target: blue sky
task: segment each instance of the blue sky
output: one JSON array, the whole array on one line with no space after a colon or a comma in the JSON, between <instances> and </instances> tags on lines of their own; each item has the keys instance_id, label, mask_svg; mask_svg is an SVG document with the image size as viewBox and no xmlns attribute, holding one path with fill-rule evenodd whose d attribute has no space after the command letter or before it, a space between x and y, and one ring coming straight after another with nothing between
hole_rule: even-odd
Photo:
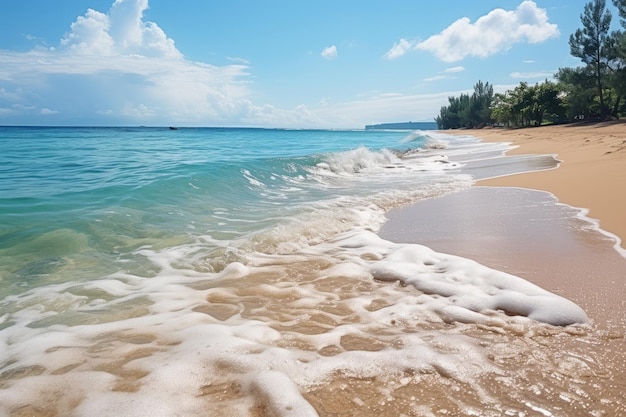
<instances>
[{"instance_id":1,"label":"blue sky","mask_svg":"<svg viewBox=\"0 0 626 417\"><path fill-rule=\"evenodd\" d=\"M366 124L399 121L432 121L449 97L471 89L478 80L489 82L500 92L525 81L534 84L552 76L559 68L580 65L569 53L568 36L581 26L580 17L586 2L581 0L489 1L448 0L444 2L344 0L289 1L125 0L15 0L0 2L0 115L0 125L115 125L242 126L300 128L361 128ZM617 14L608 0L615 26L619 26Z\"/></svg>"}]
</instances>

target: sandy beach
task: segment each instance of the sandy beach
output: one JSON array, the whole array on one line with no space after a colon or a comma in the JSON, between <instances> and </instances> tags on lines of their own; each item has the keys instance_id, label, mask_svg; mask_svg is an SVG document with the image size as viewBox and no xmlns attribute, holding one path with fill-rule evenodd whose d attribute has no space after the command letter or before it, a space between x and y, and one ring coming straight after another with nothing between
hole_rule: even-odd
<instances>
[{"instance_id":1,"label":"sandy beach","mask_svg":"<svg viewBox=\"0 0 626 417\"><path fill-rule=\"evenodd\" d=\"M486 129L479 131L476 136L486 141L507 141L518 147L507 154L552 154L561 162L558 169L507 176L480 181L479 186L512 187L549 191L562 203L587 210L586 216L597 222L602 232L606 232L622 242L614 247L622 256L626 256L626 161L626 123L620 121L600 123L563 125L514 130ZM589 249L577 254L575 258L569 256L566 263L574 267L570 275L576 271L588 269L587 277L581 277L578 283L567 279L566 283L570 288L567 295L588 306L600 321L615 320L616 311L623 327L626 320L626 263L605 248L596 253L599 238L592 238L596 245L585 243L584 248ZM591 294L603 294L594 302L588 302ZM582 265L573 259L586 259ZM556 250L552 249L546 252L553 256ZM586 284L580 285L580 280L585 280Z\"/></svg>"},{"instance_id":2,"label":"sandy beach","mask_svg":"<svg viewBox=\"0 0 626 417\"><path fill-rule=\"evenodd\" d=\"M557 159L562 161L559 169L548 171L529 173L481 181L479 185L498 186L515 186L548 191L556 195L560 201L571 206L589 209L589 217L599 220L601 229L619 236L625 249L626 226L626 123L621 121L604 123L563 125L513 130L495 129L484 129L471 133L486 141L502 141L511 142L519 147L509 152L509 154L554 154Z\"/></svg>"},{"instance_id":3,"label":"sandy beach","mask_svg":"<svg viewBox=\"0 0 626 417\"><path fill-rule=\"evenodd\" d=\"M424 244L437 250L471 258L494 268L521 276L547 289L574 301L584 308L597 324L623 337L626 327L626 259L625 255L626 221L626 122L560 125L521 129L491 129L450 131L451 134L468 134L489 142L507 142L516 147L506 155L549 154L561 161L558 168L482 180L466 192L425 201L408 207L392 210L380 233L384 237L400 241Z\"/></svg>"},{"instance_id":4,"label":"sandy beach","mask_svg":"<svg viewBox=\"0 0 626 417\"><path fill-rule=\"evenodd\" d=\"M624 248L626 227L626 124L617 122L599 124L554 126L514 130L502 129L471 130L451 133L472 135L490 142L509 142L516 146L509 154L552 154L562 162L558 168L539 172L525 173L478 181L476 186L462 192L422 201L416 204L392 210L379 233L382 237L402 242L423 244L438 251L470 258L488 266L520 276L548 290L574 301L585 310L594 323L593 331L583 338L573 338L565 343L545 340L541 348L557 352L570 351L582 358L594 377L580 384L597 386L598 392L590 396L589 404L597 403L600 398L611 398L615 401L608 409L608 415L621 415L626 409L621 397L626 386L626 260ZM548 386L553 378L534 368L530 381L537 386ZM585 410L571 411L572 415L590 415ZM621 238L621 246L615 243Z\"/></svg>"},{"instance_id":5,"label":"sandy beach","mask_svg":"<svg viewBox=\"0 0 626 417\"><path fill-rule=\"evenodd\" d=\"M510 143L517 147L506 154L552 154L562 163L556 169L512 175L478 181L476 186L466 192L429 200L391 211L387 222L380 231L382 236L400 241L424 244L437 250L471 258L494 268L521 276L549 290L573 300L583 307L598 324L612 328L622 335L626 326L626 263L624 247L626 232L626 126L622 121L596 124L575 124L522 129L486 129L461 131L485 141ZM616 245L616 239L621 239L621 246Z\"/></svg>"}]
</instances>

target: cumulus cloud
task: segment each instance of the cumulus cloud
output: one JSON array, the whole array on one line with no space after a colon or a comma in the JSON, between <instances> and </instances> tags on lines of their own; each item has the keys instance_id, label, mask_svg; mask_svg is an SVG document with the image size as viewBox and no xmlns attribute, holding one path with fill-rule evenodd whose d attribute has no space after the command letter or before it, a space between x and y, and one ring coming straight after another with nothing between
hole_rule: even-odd
<instances>
[{"instance_id":1,"label":"cumulus cloud","mask_svg":"<svg viewBox=\"0 0 626 417\"><path fill-rule=\"evenodd\" d=\"M527 42L531 44L540 43L559 35L558 26L550 23L545 9L539 8L535 2L530 0L525 0L514 10L494 9L486 15L479 18L473 23L466 17L459 19L446 28L440 33L420 42L403 39L387 52L386 57L390 59L398 58L411 50L421 50L431 52L439 59L445 62L457 62L469 56L483 58L508 50L516 43Z\"/></svg>"},{"instance_id":2,"label":"cumulus cloud","mask_svg":"<svg viewBox=\"0 0 626 417\"><path fill-rule=\"evenodd\" d=\"M61 47L84 54L117 55L136 55L158 57L182 58L182 54L176 49L175 44L156 23L143 21L143 12L148 9L148 0L116 0L107 14L89 9L84 16L80 16L71 26L71 31L64 36L60 43Z\"/></svg>"},{"instance_id":3,"label":"cumulus cloud","mask_svg":"<svg viewBox=\"0 0 626 417\"><path fill-rule=\"evenodd\" d=\"M148 6L148 0L115 0L107 14L89 8L84 15L77 18L55 48L39 48L26 52L0 51L0 108L6 109L1 113L19 122L35 114L54 116L58 123L91 123L96 115L99 123L124 123L157 124L173 122L195 124L216 123L248 111L248 65L243 60L222 67L186 60L174 43L156 23L144 21L143 15Z\"/></svg>"},{"instance_id":4,"label":"cumulus cloud","mask_svg":"<svg viewBox=\"0 0 626 417\"><path fill-rule=\"evenodd\" d=\"M337 47L334 45L322 49L321 56L326 59L333 59L337 57L338 53Z\"/></svg>"}]
</instances>

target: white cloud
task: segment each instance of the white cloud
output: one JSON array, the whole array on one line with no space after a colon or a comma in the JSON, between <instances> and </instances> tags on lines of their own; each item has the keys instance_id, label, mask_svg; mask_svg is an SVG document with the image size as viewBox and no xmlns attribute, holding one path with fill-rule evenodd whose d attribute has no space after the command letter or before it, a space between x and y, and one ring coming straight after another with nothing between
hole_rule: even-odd
<instances>
[{"instance_id":1,"label":"white cloud","mask_svg":"<svg viewBox=\"0 0 626 417\"><path fill-rule=\"evenodd\" d=\"M80 16L71 26L71 31L65 35L61 42L61 47L77 52L90 55L96 54L109 55L130 54L175 58L182 58L182 54L177 50L174 43L155 22L143 22L143 12L148 9L148 0L116 0L107 15L89 8L84 17Z\"/></svg>"},{"instance_id":2,"label":"white cloud","mask_svg":"<svg viewBox=\"0 0 626 417\"><path fill-rule=\"evenodd\" d=\"M249 65L251 62L248 60L244 58L232 57L227 57L228 60L232 62L241 64L245 65Z\"/></svg>"},{"instance_id":3,"label":"white cloud","mask_svg":"<svg viewBox=\"0 0 626 417\"><path fill-rule=\"evenodd\" d=\"M337 57L338 53L337 46L333 45L323 49L320 55L324 58L327 59L332 59Z\"/></svg>"},{"instance_id":4,"label":"white cloud","mask_svg":"<svg viewBox=\"0 0 626 417\"><path fill-rule=\"evenodd\" d=\"M457 62L469 56L483 58L508 50L516 43L525 42L533 44L540 43L559 35L558 26L549 22L546 10L538 7L534 1L524 0L515 10L509 11L498 8L479 18L473 24L468 17L460 18L441 32L421 42L410 42L403 38L385 55L391 59L404 55L408 50L421 50L431 52L438 58L445 62Z\"/></svg>"},{"instance_id":5,"label":"white cloud","mask_svg":"<svg viewBox=\"0 0 626 417\"><path fill-rule=\"evenodd\" d=\"M457 73L465 71L465 67L461 66L458 66L454 67L448 68L444 70L444 73Z\"/></svg>"},{"instance_id":6,"label":"white cloud","mask_svg":"<svg viewBox=\"0 0 626 417\"><path fill-rule=\"evenodd\" d=\"M143 22L143 13L148 7L148 0L116 0L107 14L90 9L84 15L77 18L56 48L36 48L27 52L0 51L0 107L13 110L0 113L19 121L35 114L54 116L57 123L92 122L107 124L125 123L158 124L176 123L181 124L208 124L228 120L242 108L247 108L248 84L248 67L245 61L224 66L215 66L186 60L174 43L155 22Z\"/></svg>"},{"instance_id":7,"label":"white cloud","mask_svg":"<svg viewBox=\"0 0 626 417\"><path fill-rule=\"evenodd\" d=\"M437 75L432 77L426 78L423 80L426 82L430 82L443 80L448 78L447 76L443 75Z\"/></svg>"},{"instance_id":8,"label":"white cloud","mask_svg":"<svg viewBox=\"0 0 626 417\"><path fill-rule=\"evenodd\" d=\"M309 106L301 104L289 109L283 109L270 105L256 105L249 101L240 109L239 118L239 124L247 126L273 127L278 126L286 128L362 128L368 124L393 121L434 121L435 113L442 106L446 104L450 95L459 95L461 92L446 92L437 94L414 94L372 93L355 100L335 102L327 98L314 106Z\"/></svg>"},{"instance_id":9,"label":"white cloud","mask_svg":"<svg viewBox=\"0 0 626 417\"><path fill-rule=\"evenodd\" d=\"M25 105L21 104L15 104L12 106L14 110L27 111L36 110L36 107L32 106Z\"/></svg>"},{"instance_id":10,"label":"white cloud","mask_svg":"<svg viewBox=\"0 0 626 417\"><path fill-rule=\"evenodd\" d=\"M550 79L554 78L554 74L558 71L539 71L535 72L514 72L510 74L510 77L516 79L537 79L541 78L546 79Z\"/></svg>"},{"instance_id":11,"label":"white cloud","mask_svg":"<svg viewBox=\"0 0 626 417\"><path fill-rule=\"evenodd\" d=\"M449 92L431 94L395 94L385 93L372 94L356 100L333 104L322 108L312 109L313 113L323 120L327 121L338 127L363 127L364 125L384 122L405 121L411 120L416 121L434 121L435 114L433 109L439 109L448 102L448 96L457 94Z\"/></svg>"},{"instance_id":12,"label":"white cloud","mask_svg":"<svg viewBox=\"0 0 626 417\"><path fill-rule=\"evenodd\" d=\"M67 33L61 41L61 47L70 49L70 50L87 54L96 54L111 55L113 52L114 42L108 31L110 24L108 16L89 8L84 17L78 17L76 21L71 25L71 32Z\"/></svg>"},{"instance_id":13,"label":"white cloud","mask_svg":"<svg viewBox=\"0 0 626 417\"><path fill-rule=\"evenodd\" d=\"M404 55L409 51L415 47L416 42L412 41L402 38L399 42L394 44L392 48L383 56L390 60L392 60L400 57Z\"/></svg>"}]
</instances>

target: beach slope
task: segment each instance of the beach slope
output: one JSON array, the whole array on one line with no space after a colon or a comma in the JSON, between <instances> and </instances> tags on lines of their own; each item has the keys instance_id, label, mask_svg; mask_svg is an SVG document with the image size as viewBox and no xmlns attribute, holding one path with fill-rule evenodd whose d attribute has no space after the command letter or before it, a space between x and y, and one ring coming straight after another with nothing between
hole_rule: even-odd
<instances>
[{"instance_id":1,"label":"beach slope","mask_svg":"<svg viewBox=\"0 0 626 417\"><path fill-rule=\"evenodd\" d=\"M546 171L526 173L480 181L478 185L497 186L513 186L548 191L556 195L560 202L576 207L589 209L589 218L597 219L602 229L617 236L622 240L621 247L625 248L624 240L626 236L626 123L621 121L600 123L581 123L512 130L506 129L487 129L472 131L472 135L491 142L511 142L517 147L508 154L554 154L561 163L558 169Z\"/></svg>"}]
</instances>

